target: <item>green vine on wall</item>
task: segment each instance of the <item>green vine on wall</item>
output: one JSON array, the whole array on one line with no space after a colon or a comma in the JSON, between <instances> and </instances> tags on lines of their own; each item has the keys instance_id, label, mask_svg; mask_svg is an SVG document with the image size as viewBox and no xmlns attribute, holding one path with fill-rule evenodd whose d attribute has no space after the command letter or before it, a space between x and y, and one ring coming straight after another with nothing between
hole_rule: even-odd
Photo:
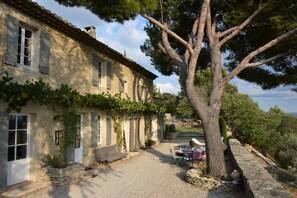
<instances>
[{"instance_id":1,"label":"green vine on wall","mask_svg":"<svg viewBox=\"0 0 297 198\"><path fill-rule=\"evenodd\" d=\"M121 148L123 144L123 139L122 128L122 124L121 124L123 120L121 117L115 117L113 118L114 122L114 131L116 134L116 142L118 147Z\"/></svg>"},{"instance_id":2,"label":"green vine on wall","mask_svg":"<svg viewBox=\"0 0 297 198\"><path fill-rule=\"evenodd\" d=\"M64 153L67 147L74 144L77 137L77 113L76 109L80 107L87 107L98 108L102 110L109 111L113 114L114 120L114 131L117 136L116 140L119 147L123 144L122 130L121 128L122 118L120 116L137 114L146 116L147 118L151 115L156 114L164 114L166 109L164 105L160 105L149 102L145 103L141 102L134 102L129 99L122 99L120 94L113 96L107 93L95 94L89 94L82 95L77 91L72 89L67 85L63 84L57 89L53 89L46 83L41 80L32 82L26 81L23 85L13 81L13 78L9 77L7 73L5 74L0 81L0 99L8 104L7 112L15 111L20 112L22 108L26 106L29 101L43 105L51 106L53 109L58 108L59 110L55 119L61 122L64 128L60 148L61 153Z\"/></svg>"},{"instance_id":3,"label":"green vine on wall","mask_svg":"<svg viewBox=\"0 0 297 198\"><path fill-rule=\"evenodd\" d=\"M59 105L66 108L70 108L74 109L80 107L89 107L98 108L102 110L110 111L116 114L124 115L128 115L139 114L145 115L164 114L166 110L165 105L156 104L151 102L134 102L129 99L125 99L121 98L120 93L113 96L108 93L92 94L88 93L84 95L82 95L65 84L62 84L60 88L56 89L52 89L49 84L42 81L43 80L29 82L27 81L23 84L18 84L17 82L13 82L13 78L9 77L8 75L4 75L0 81L0 99L8 104L7 110L8 112L15 111L20 112L23 107L30 101L37 103L41 105L57 106Z\"/></svg>"},{"instance_id":4,"label":"green vine on wall","mask_svg":"<svg viewBox=\"0 0 297 198\"><path fill-rule=\"evenodd\" d=\"M64 152L67 148L68 147L75 144L75 141L79 138L80 134L78 133L79 131L80 118L77 113L74 109L66 109L54 117L54 120L56 120L60 121L63 125L63 134L60 140L60 151L63 155Z\"/></svg>"},{"instance_id":5,"label":"green vine on wall","mask_svg":"<svg viewBox=\"0 0 297 198\"><path fill-rule=\"evenodd\" d=\"M77 113L76 109L86 107L97 108L101 110L109 111L113 114L114 120L114 130L117 135L117 144L119 147L123 145L123 140L121 126L122 120L120 116L137 114L147 116L157 114L164 114L166 110L164 105L157 104L150 102L142 103L144 102L134 102L129 99L122 99L119 93L112 97L109 93L92 94L88 93L82 96L78 91L74 90L64 83L57 89L53 89L46 83L41 80L31 82L27 81L23 84L21 84L14 82L12 77L9 77L7 72L5 72L0 81L0 100L8 104L7 112L11 112L13 111L20 112L22 108L26 106L29 101L42 105L46 105L52 107L55 112L57 112L55 119L61 122L64 128L60 148L61 155L63 155L68 146L75 144L75 141L77 137Z\"/></svg>"}]
</instances>

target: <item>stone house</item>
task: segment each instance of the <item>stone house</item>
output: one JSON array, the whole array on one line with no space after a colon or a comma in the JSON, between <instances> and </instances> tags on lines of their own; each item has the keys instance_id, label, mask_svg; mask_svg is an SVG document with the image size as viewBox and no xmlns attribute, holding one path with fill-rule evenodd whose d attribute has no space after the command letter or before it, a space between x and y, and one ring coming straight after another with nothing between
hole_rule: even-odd
<instances>
[{"instance_id":1,"label":"stone house","mask_svg":"<svg viewBox=\"0 0 297 198\"><path fill-rule=\"evenodd\" d=\"M30 0L0 0L0 74L7 72L18 84L41 80L49 85L54 89L66 84L80 93L98 94L104 92L114 95L120 93L123 98L129 98L133 101L141 101L148 102L153 100L153 81L157 76L121 54L95 39L95 28L91 26L81 30ZM57 139L62 128L61 124L53 119L55 113L51 107L30 102L18 113L14 112L6 113L7 104L0 100L0 192L8 186L29 180L34 181L38 179L40 163L45 154L52 153L58 151ZM80 122L80 137L72 152L73 156L72 160L87 166L94 163L93 148L116 144L116 136L113 126L113 120L108 112L99 109L85 108L80 108L78 115ZM160 141L162 130L162 117L152 116L152 129L146 130L144 117L140 115L124 117L121 128L125 139L125 152L136 151L145 145L145 141L149 138Z\"/></svg>"}]
</instances>

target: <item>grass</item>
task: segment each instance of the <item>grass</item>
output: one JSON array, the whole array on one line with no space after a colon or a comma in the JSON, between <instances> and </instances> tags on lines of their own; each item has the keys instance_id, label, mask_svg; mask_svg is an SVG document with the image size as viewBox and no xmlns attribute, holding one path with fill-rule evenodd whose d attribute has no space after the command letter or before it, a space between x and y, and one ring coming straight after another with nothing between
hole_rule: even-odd
<instances>
[{"instance_id":1,"label":"grass","mask_svg":"<svg viewBox=\"0 0 297 198\"><path fill-rule=\"evenodd\" d=\"M203 134L203 129L201 128L184 127L180 126L176 126L176 132L185 132L198 133Z\"/></svg>"}]
</instances>

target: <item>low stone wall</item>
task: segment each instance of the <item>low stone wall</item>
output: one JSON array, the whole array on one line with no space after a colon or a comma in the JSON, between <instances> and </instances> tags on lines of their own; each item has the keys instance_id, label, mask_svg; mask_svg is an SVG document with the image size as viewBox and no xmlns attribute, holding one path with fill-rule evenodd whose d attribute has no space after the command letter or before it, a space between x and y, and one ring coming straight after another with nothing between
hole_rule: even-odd
<instances>
[{"instance_id":1,"label":"low stone wall","mask_svg":"<svg viewBox=\"0 0 297 198\"><path fill-rule=\"evenodd\" d=\"M186 181L194 186L207 189L209 190L223 192L241 191L242 189L242 184L241 182L236 180L226 181L216 179L208 177L202 176L205 174L199 169L191 169L186 172Z\"/></svg>"},{"instance_id":2,"label":"low stone wall","mask_svg":"<svg viewBox=\"0 0 297 198\"><path fill-rule=\"evenodd\" d=\"M54 168L50 166L49 166L42 168L42 180L46 182L49 182L56 187L65 185L69 183L70 181L74 182L79 180L85 176L86 175L85 168L80 164L74 164L70 166L68 166L65 168Z\"/></svg>"},{"instance_id":3,"label":"low stone wall","mask_svg":"<svg viewBox=\"0 0 297 198\"><path fill-rule=\"evenodd\" d=\"M242 174L244 182L244 190L248 198L277 198L281 197L283 198L287 198L291 197L284 189L282 185L277 182L264 168L263 166L259 164L252 154L247 151L244 147L242 147L240 142L236 139L229 139L229 145L232 156L233 156L234 164Z\"/></svg>"}]
</instances>

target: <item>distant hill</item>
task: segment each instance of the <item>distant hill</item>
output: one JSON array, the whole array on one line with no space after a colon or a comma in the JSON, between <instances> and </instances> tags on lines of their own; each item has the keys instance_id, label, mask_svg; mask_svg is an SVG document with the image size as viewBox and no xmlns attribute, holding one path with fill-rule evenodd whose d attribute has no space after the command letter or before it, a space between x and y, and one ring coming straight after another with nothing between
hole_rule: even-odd
<instances>
[{"instance_id":1,"label":"distant hill","mask_svg":"<svg viewBox=\"0 0 297 198\"><path fill-rule=\"evenodd\" d=\"M291 113L287 113L287 114L296 116L297 118L297 112L289 112Z\"/></svg>"}]
</instances>

